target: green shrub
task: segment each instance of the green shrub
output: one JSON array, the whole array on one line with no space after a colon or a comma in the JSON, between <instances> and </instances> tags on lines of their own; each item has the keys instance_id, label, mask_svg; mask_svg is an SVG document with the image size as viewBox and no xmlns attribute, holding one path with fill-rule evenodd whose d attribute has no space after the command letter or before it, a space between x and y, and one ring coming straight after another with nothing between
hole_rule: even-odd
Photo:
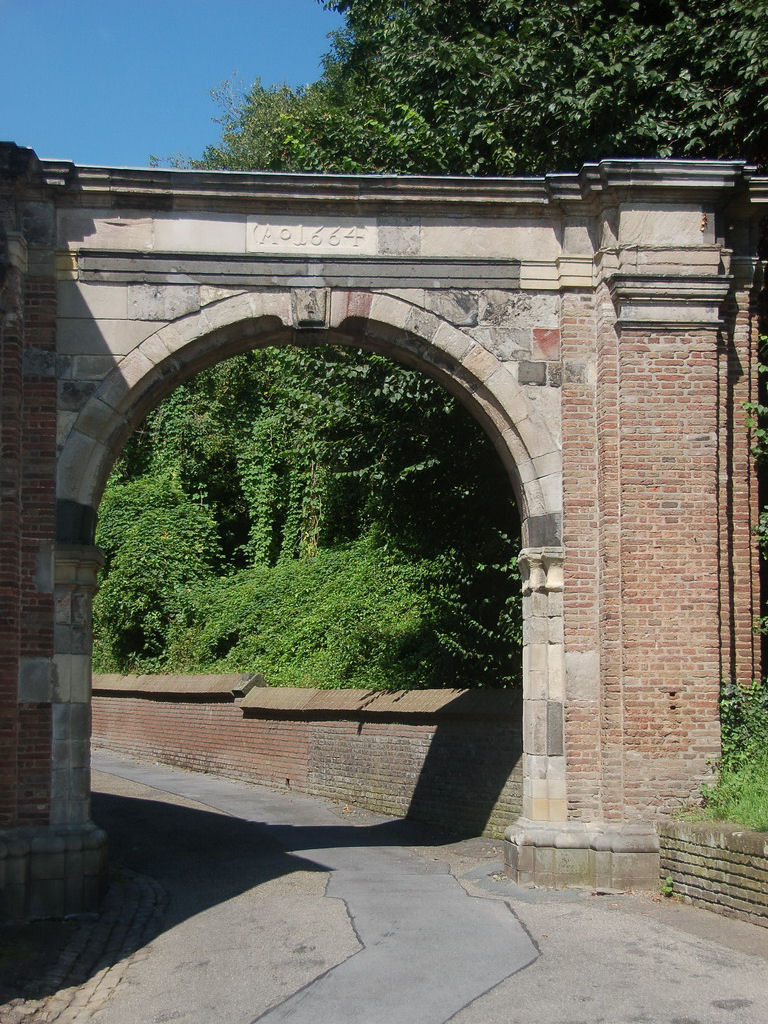
<instances>
[{"instance_id":1,"label":"green shrub","mask_svg":"<svg viewBox=\"0 0 768 1024\"><path fill-rule=\"evenodd\" d=\"M750 685L740 686L731 682L722 687L720 701L721 734L722 748L721 765L724 770L739 769L744 763L759 759L768 749L768 686L765 681L754 681Z\"/></svg>"},{"instance_id":2,"label":"green shrub","mask_svg":"<svg viewBox=\"0 0 768 1024\"><path fill-rule=\"evenodd\" d=\"M185 596L183 613L175 620L166 660L170 668L189 671L261 671L272 685L393 689L465 685L470 677L477 683L477 645L465 651L467 631L456 608L447 613L435 598L446 567L431 561L408 561L368 537L352 543L319 550L312 558L282 560L273 567L259 566L190 587ZM489 655L481 680L488 685L504 685L517 680L520 653L511 634L504 646L508 664L486 644Z\"/></svg>"},{"instance_id":3,"label":"green shrub","mask_svg":"<svg viewBox=\"0 0 768 1024\"><path fill-rule=\"evenodd\" d=\"M306 350L291 347L257 350L226 360L188 380L153 411L129 441L109 481L101 507L98 541L108 554L95 607L96 666L103 671L260 670L273 682L376 687L505 686L520 681L520 588L515 567L519 522L508 478L495 450L467 411L431 379L380 356L328 345Z\"/></svg>"},{"instance_id":4,"label":"green shrub","mask_svg":"<svg viewBox=\"0 0 768 1024\"><path fill-rule=\"evenodd\" d=\"M768 686L765 681L754 681L745 687L730 683L722 686L720 702L722 754L714 784L702 788L702 808L691 815L696 818L730 821L758 830L768 831Z\"/></svg>"},{"instance_id":5,"label":"green shrub","mask_svg":"<svg viewBox=\"0 0 768 1024\"><path fill-rule=\"evenodd\" d=\"M206 507L187 496L176 481L167 477L144 477L125 483L113 483L102 500L96 542L106 553L100 588L94 601L94 666L97 671L156 671L164 666L170 625L179 608L179 602L193 584L210 577L219 560L217 528Z\"/></svg>"}]
</instances>

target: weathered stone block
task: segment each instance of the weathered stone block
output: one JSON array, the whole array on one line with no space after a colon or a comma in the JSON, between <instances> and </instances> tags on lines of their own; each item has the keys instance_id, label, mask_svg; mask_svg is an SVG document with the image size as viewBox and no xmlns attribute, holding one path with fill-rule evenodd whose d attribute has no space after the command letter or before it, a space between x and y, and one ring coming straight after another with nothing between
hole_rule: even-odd
<instances>
[{"instance_id":1,"label":"weathered stone block","mask_svg":"<svg viewBox=\"0 0 768 1024\"><path fill-rule=\"evenodd\" d=\"M246 215L242 213L227 214L223 213L193 212L187 214L175 213L157 213L153 219L153 245L149 247L159 251L241 253L246 253Z\"/></svg>"},{"instance_id":2,"label":"weathered stone block","mask_svg":"<svg viewBox=\"0 0 768 1024\"><path fill-rule=\"evenodd\" d=\"M597 849L593 851L592 858L594 885L595 889L609 889L616 888L614 873L613 855L610 850L605 850Z\"/></svg>"},{"instance_id":3,"label":"weathered stone block","mask_svg":"<svg viewBox=\"0 0 768 1024\"><path fill-rule=\"evenodd\" d=\"M55 671L51 660L47 658L32 658L28 657L20 659L19 665L18 686L19 700L23 702L45 702L50 701L55 685Z\"/></svg>"},{"instance_id":4,"label":"weathered stone block","mask_svg":"<svg viewBox=\"0 0 768 1024\"><path fill-rule=\"evenodd\" d=\"M137 345L154 331L157 325L153 321L135 320L103 320L97 321L85 318L77 319L73 318L60 320L57 330L57 344L59 353L75 356L122 356L132 351Z\"/></svg>"},{"instance_id":5,"label":"weathered stone block","mask_svg":"<svg viewBox=\"0 0 768 1024\"><path fill-rule=\"evenodd\" d=\"M593 874L590 853L588 849L574 849L555 849L554 875L559 881L555 884L575 886L591 886L593 882Z\"/></svg>"},{"instance_id":6,"label":"weathered stone block","mask_svg":"<svg viewBox=\"0 0 768 1024\"><path fill-rule=\"evenodd\" d=\"M612 856L612 887L616 889L655 889L658 884L658 856L650 852L614 852Z\"/></svg>"},{"instance_id":7,"label":"weathered stone block","mask_svg":"<svg viewBox=\"0 0 768 1024\"><path fill-rule=\"evenodd\" d=\"M23 352L23 374L25 378L32 378L36 377L53 378L57 377L57 361L55 353L46 350L29 347Z\"/></svg>"},{"instance_id":8,"label":"weathered stone block","mask_svg":"<svg viewBox=\"0 0 768 1024\"><path fill-rule=\"evenodd\" d=\"M563 707L562 703L550 699L547 703L547 755L563 756Z\"/></svg>"},{"instance_id":9,"label":"weathered stone block","mask_svg":"<svg viewBox=\"0 0 768 1024\"><path fill-rule=\"evenodd\" d=\"M59 280L57 284L58 317L68 319L72 318L83 319L89 318L100 319L123 320L128 318L128 289L124 284L104 283L93 284L71 280Z\"/></svg>"},{"instance_id":10,"label":"weathered stone block","mask_svg":"<svg viewBox=\"0 0 768 1024\"><path fill-rule=\"evenodd\" d=\"M49 917L64 917L66 905L66 889L64 877L55 877L49 878L42 876L32 878L29 883L28 914L31 919Z\"/></svg>"},{"instance_id":11,"label":"weathered stone block","mask_svg":"<svg viewBox=\"0 0 768 1024\"><path fill-rule=\"evenodd\" d=\"M480 326L471 329L470 333L476 342L501 361L515 361L524 359L530 355L531 347L531 333L528 329L516 327L507 327L501 328Z\"/></svg>"},{"instance_id":12,"label":"weathered stone block","mask_svg":"<svg viewBox=\"0 0 768 1024\"><path fill-rule=\"evenodd\" d=\"M643 245L659 246L670 245L690 245L699 246L704 242L710 241L710 237L702 232L702 207L700 203L692 204L677 203L673 205L663 206L657 203L633 203L622 204L620 209L619 228L619 241L622 246ZM707 225L708 230L712 231L712 226Z\"/></svg>"},{"instance_id":13,"label":"weathered stone block","mask_svg":"<svg viewBox=\"0 0 768 1024\"><path fill-rule=\"evenodd\" d=\"M380 254L385 255L404 256L419 255L421 246L421 232L420 219L415 217L378 217L378 250Z\"/></svg>"},{"instance_id":14,"label":"weathered stone block","mask_svg":"<svg viewBox=\"0 0 768 1024\"><path fill-rule=\"evenodd\" d=\"M481 293L479 303L479 323L494 326L505 326L520 329L556 330L560 329L560 299L558 295L520 291L515 292L495 290L488 288Z\"/></svg>"},{"instance_id":15,"label":"weathered stone block","mask_svg":"<svg viewBox=\"0 0 768 1024\"><path fill-rule=\"evenodd\" d=\"M112 211L101 210L95 207L89 208L70 208L60 209L57 214L57 243L60 248L78 249L83 248L120 249L135 251L147 251L153 248L153 217L135 211L124 210L117 214Z\"/></svg>"},{"instance_id":16,"label":"weathered stone block","mask_svg":"<svg viewBox=\"0 0 768 1024\"><path fill-rule=\"evenodd\" d=\"M73 379L83 381L93 380L102 381L116 365L116 360L112 353L94 355L75 355L71 357L70 369L68 373Z\"/></svg>"},{"instance_id":17,"label":"weathered stone block","mask_svg":"<svg viewBox=\"0 0 768 1024\"><path fill-rule=\"evenodd\" d=\"M596 701L599 694L600 668L600 660L598 652L592 651L566 651L564 656L565 666L566 688L569 701Z\"/></svg>"},{"instance_id":18,"label":"weathered stone block","mask_svg":"<svg viewBox=\"0 0 768 1024\"><path fill-rule=\"evenodd\" d=\"M547 381L546 370L546 363L523 360L519 363L518 374L518 380L520 384L524 384L545 385Z\"/></svg>"},{"instance_id":19,"label":"weathered stone block","mask_svg":"<svg viewBox=\"0 0 768 1024\"><path fill-rule=\"evenodd\" d=\"M462 365L469 373L481 382L485 381L497 371L499 366L497 358L482 346L475 344L469 350L462 359Z\"/></svg>"},{"instance_id":20,"label":"weathered stone block","mask_svg":"<svg viewBox=\"0 0 768 1024\"><path fill-rule=\"evenodd\" d=\"M477 291L451 289L430 291L425 294L425 301L429 309L443 319L456 326L475 326L478 321L478 307L479 299Z\"/></svg>"},{"instance_id":21,"label":"weathered stone block","mask_svg":"<svg viewBox=\"0 0 768 1024\"><path fill-rule=\"evenodd\" d=\"M562 370L562 383L566 385L569 384L589 384L589 372L587 364L584 360L575 360L571 359L563 361Z\"/></svg>"},{"instance_id":22,"label":"weathered stone block","mask_svg":"<svg viewBox=\"0 0 768 1024\"><path fill-rule=\"evenodd\" d=\"M549 361L559 360L560 354L560 330L551 328L534 327L532 333L532 343L531 354L534 359Z\"/></svg>"},{"instance_id":23,"label":"weathered stone block","mask_svg":"<svg viewBox=\"0 0 768 1024\"><path fill-rule=\"evenodd\" d=\"M55 246L55 207L53 203L46 201L37 201L33 200L24 202L21 207L21 227L24 239L29 247L38 247L51 248Z\"/></svg>"},{"instance_id":24,"label":"weathered stone block","mask_svg":"<svg viewBox=\"0 0 768 1024\"><path fill-rule=\"evenodd\" d=\"M169 321L200 309L200 297L199 288L196 284L174 285L137 284L127 286L127 315L129 319L147 321Z\"/></svg>"}]
</instances>

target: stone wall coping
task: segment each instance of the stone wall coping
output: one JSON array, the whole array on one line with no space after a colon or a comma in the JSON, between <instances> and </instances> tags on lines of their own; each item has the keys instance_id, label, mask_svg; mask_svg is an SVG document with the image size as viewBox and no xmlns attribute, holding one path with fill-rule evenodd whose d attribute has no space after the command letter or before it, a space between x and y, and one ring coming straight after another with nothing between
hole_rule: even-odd
<instances>
[{"instance_id":1,"label":"stone wall coping","mask_svg":"<svg viewBox=\"0 0 768 1024\"><path fill-rule=\"evenodd\" d=\"M658 828L661 837L713 848L754 856L768 858L768 832L757 832L738 824L727 822L685 822L664 820L659 823Z\"/></svg>"},{"instance_id":2,"label":"stone wall coping","mask_svg":"<svg viewBox=\"0 0 768 1024\"><path fill-rule=\"evenodd\" d=\"M180 169L106 167L79 165L67 160L41 160L44 178L50 186L59 187L78 204L87 204L86 194L99 194L144 196L149 207L172 209L196 200L209 204L214 199L256 203L291 200L314 205L331 201L369 205L389 203L388 215L392 215L392 204L414 203L453 209L459 204L503 206L538 205L568 201L580 202L608 189L636 198L649 192L718 192L751 185L753 169L742 161L614 159L584 165L578 173L554 173L538 177L490 177L365 175L265 172L211 171ZM759 193L762 179L753 178Z\"/></svg>"},{"instance_id":3,"label":"stone wall coping","mask_svg":"<svg viewBox=\"0 0 768 1024\"><path fill-rule=\"evenodd\" d=\"M92 690L94 694L101 695L153 697L157 699L166 699L190 697L201 698L207 697L231 700L245 692L250 688L247 684L256 685L255 681L256 677L248 674L139 674L133 675L111 674L94 674L92 678Z\"/></svg>"},{"instance_id":4,"label":"stone wall coping","mask_svg":"<svg viewBox=\"0 0 768 1024\"><path fill-rule=\"evenodd\" d=\"M243 713L290 711L306 714L320 713L361 716L406 716L415 715L449 717L508 717L520 722L522 697L520 690L426 689L422 690L386 692L355 689L319 689L284 687L261 687L252 689L242 702Z\"/></svg>"},{"instance_id":5,"label":"stone wall coping","mask_svg":"<svg viewBox=\"0 0 768 1024\"><path fill-rule=\"evenodd\" d=\"M522 693L519 689L495 690L447 688L406 691L378 691L348 688L329 689L294 687L272 687L264 685L263 677L257 674L145 674L141 675L93 674L92 691L96 696L139 697L158 700L209 699L223 700L243 697L240 706L245 714L285 712L304 715L325 714L340 716L419 716L508 718L520 723L522 712Z\"/></svg>"}]
</instances>

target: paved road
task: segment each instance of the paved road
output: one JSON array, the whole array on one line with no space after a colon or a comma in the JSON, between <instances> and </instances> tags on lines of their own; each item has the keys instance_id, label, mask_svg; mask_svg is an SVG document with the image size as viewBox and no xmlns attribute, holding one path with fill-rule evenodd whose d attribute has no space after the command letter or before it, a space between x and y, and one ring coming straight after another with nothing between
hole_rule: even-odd
<instances>
[{"instance_id":1,"label":"paved road","mask_svg":"<svg viewBox=\"0 0 768 1024\"><path fill-rule=\"evenodd\" d=\"M120 966L120 981L108 997L93 1001L80 1018L99 1024L237 1024L290 1022L294 1024L531 1024L727 1024L764 1024L768 1019L768 931L674 904L632 896L599 897L576 892L550 893L521 889L496 876L498 848L486 841L458 843L410 824L294 794L133 761L100 752L94 758L94 817L111 832L113 865L154 879L167 891L168 903L160 931L149 947Z\"/></svg>"}]
</instances>

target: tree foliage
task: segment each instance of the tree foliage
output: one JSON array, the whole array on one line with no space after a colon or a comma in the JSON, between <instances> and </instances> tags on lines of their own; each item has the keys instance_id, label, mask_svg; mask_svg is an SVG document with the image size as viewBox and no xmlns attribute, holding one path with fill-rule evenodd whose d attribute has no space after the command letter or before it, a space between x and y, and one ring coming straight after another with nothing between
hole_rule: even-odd
<instances>
[{"instance_id":1,"label":"tree foliage","mask_svg":"<svg viewBox=\"0 0 768 1024\"><path fill-rule=\"evenodd\" d=\"M244 96L225 92L221 141L204 152L200 165L221 168L307 171L502 175L577 169L583 162L611 156L741 158L766 166L768 154L768 22L764 0L544 0L536 5L524 0L327 0L324 6L346 14L346 27L333 35L321 80L303 89L264 88L257 82Z\"/></svg>"},{"instance_id":2,"label":"tree foliage","mask_svg":"<svg viewBox=\"0 0 768 1024\"><path fill-rule=\"evenodd\" d=\"M330 346L303 351L291 348L255 350L216 365L175 390L150 416L128 444L113 473L101 507L98 540L108 555L95 610L96 665L103 670L260 670L272 683L377 686L509 685L519 679L520 610L515 558L519 527L507 477L494 450L471 417L446 392L423 375L375 355Z\"/></svg>"},{"instance_id":3,"label":"tree foliage","mask_svg":"<svg viewBox=\"0 0 768 1024\"><path fill-rule=\"evenodd\" d=\"M94 603L96 664L103 671L122 671L129 667L139 667L146 672L156 670L164 664L170 634L171 610L194 583L208 578L220 562L217 525L206 507L192 499L169 474L158 473L123 482L113 481L102 499L98 542L105 554L105 565L101 573L102 585Z\"/></svg>"}]
</instances>

